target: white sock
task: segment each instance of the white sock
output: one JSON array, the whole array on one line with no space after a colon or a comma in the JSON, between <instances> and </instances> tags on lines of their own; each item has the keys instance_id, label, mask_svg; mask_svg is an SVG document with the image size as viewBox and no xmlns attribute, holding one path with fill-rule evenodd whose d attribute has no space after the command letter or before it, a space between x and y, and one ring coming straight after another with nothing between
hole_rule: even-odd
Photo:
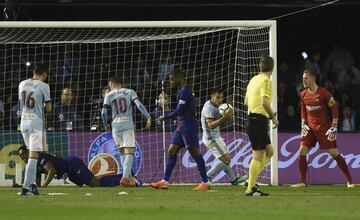
<instances>
[{"instance_id":1,"label":"white sock","mask_svg":"<svg viewBox=\"0 0 360 220\"><path fill-rule=\"evenodd\" d=\"M132 167L133 163L133 155L131 154L127 154L125 158L125 160L123 166L123 176L129 178L131 178L132 177L131 172Z\"/></svg>"},{"instance_id":2,"label":"white sock","mask_svg":"<svg viewBox=\"0 0 360 220\"><path fill-rule=\"evenodd\" d=\"M31 184L35 183L36 179L37 161L37 159L31 158L29 158L28 161L27 166L26 164L25 176L23 188L28 189L29 189Z\"/></svg>"},{"instance_id":3,"label":"white sock","mask_svg":"<svg viewBox=\"0 0 360 220\"><path fill-rule=\"evenodd\" d=\"M121 163L123 174L124 172L124 165L126 157L126 154L121 154Z\"/></svg>"},{"instance_id":4,"label":"white sock","mask_svg":"<svg viewBox=\"0 0 360 220\"><path fill-rule=\"evenodd\" d=\"M213 165L209 171L207 172L207 176L211 178L216 175L221 171L223 170L226 165L225 163L220 160L217 160Z\"/></svg>"}]
</instances>

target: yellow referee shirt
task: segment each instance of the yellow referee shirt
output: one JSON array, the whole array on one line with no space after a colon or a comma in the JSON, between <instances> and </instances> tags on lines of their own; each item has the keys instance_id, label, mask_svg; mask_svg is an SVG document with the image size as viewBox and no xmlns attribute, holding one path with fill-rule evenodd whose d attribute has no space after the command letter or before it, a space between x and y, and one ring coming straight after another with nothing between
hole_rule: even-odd
<instances>
[{"instance_id":1,"label":"yellow referee shirt","mask_svg":"<svg viewBox=\"0 0 360 220\"><path fill-rule=\"evenodd\" d=\"M270 103L272 99L272 83L268 75L261 73L259 73L259 74L253 77L250 81L247 87L246 95L247 97L248 112L250 113L254 113L263 115L268 118L269 116L262 104L262 97L266 96L267 98L268 96Z\"/></svg>"}]
</instances>

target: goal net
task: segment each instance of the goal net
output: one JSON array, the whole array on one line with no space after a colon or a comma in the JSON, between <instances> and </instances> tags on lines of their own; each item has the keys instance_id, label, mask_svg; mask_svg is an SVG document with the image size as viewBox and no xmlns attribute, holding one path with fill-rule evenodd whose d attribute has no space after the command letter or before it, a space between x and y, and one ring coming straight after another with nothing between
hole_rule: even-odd
<instances>
[{"instance_id":1,"label":"goal net","mask_svg":"<svg viewBox=\"0 0 360 220\"><path fill-rule=\"evenodd\" d=\"M121 172L121 157L116 149L110 133L104 132L100 114L104 95L108 92L107 82L110 76L117 75L122 78L124 86L135 90L146 108L151 113L153 125L150 129L145 129L145 121L140 112L134 106L134 116L136 143L136 148L133 172L138 178L147 183L161 179L164 173L164 164L171 139L171 134L175 128L174 121L170 120L162 124L156 119L164 112L169 112L176 107L176 89L170 87L168 76L174 70L179 69L185 71L187 83L192 86L196 102L197 116L200 120L200 112L212 89L221 87L225 92L225 101L233 105L235 109L234 118L221 127L222 136L230 149L232 158L231 166L237 175L247 174L251 156L251 149L249 140L245 133L245 125L247 114L243 104L247 83L259 70L258 63L260 56L265 54L276 55L276 41L272 21L237 22L193 22L87 22L31 22L0 24L0 131L0 185L8 185L14 181L21 183L25 166L18 156L17 149L23 142L19 127L18 85L22 80L32 77L32 71L36 63L43 62L49 66L50 72L47 82L50 88L53 107L53 112L46 116L47 143L46 150L53 155L64 157L71 155L82 159L96 176L107 175ZM184 148L180 153L170 181L176 183L195 183L201 181L195 162ZM261 173L260 182L266 184L277 183L276 163L272 163ZM202 151L208 170L215 159L199 138ZM220 183L229 182L223 172L213 180ZM64 177L54 183L62 184L67 182ZM276 133L271 136L276 142Z\"/></svg>"}]
</instances>

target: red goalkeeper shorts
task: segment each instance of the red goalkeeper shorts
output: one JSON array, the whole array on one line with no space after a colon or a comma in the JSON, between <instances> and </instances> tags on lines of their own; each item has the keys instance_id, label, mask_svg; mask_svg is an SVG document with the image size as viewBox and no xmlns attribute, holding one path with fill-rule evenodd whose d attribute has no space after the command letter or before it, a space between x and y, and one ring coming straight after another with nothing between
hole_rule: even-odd
<instances>
[{"instance_id":1,"label":"red goalkeeper shorts","mask_svg":"<svg viewBox=\"0 0 360 220\"><path fill-rule=\"evenodd\" d=\"M309 148L315 147L315 146L318 141L320 149L324 150L327 149L332 149L337 147L336 145L336 141L329 141L327 138L326 133L327 129L322 129L315 131L311 129L308 134L307 136L301 138L301 140L300 144L305 146Z\"/></svg>"}]
</instances>

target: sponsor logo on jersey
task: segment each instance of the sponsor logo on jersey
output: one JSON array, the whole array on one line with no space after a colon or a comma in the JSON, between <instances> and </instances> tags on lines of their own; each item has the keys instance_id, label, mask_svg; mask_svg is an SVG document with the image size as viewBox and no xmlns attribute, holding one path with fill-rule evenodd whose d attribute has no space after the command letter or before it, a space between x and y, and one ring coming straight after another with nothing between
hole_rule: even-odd
<instances>
[{"instance_id":1,"label":"sponsor logo on jersey","mask_svg":"<svg viewBox=\"0 0 360 220\"><path fill-rule=\"evenodd\" d=\"M88 153L88 159L89 163L88 165L89 169L93 172L95 176L100 176L117 174L122 172L121 161L121 156L117 148L112 136L112 132L106 132L101 134L96 138L94 140L91 144ZM140 145L135 141L136 147L134 154L134 161L132 169L133 174L135 175L139 172L142 162L142 153Z\"/></svg>"},{"instance_id":2,"label":"sponsor logo on jersey","mask_svg":"<svg viewBox=\"0 0 360 220\"><path fill-rule=\"evenodd\" d=\"M321 109L321 106L320 105L310 106L306 105L307 112L308 111L315 111Z\"/></svg>"}]
</instances>

